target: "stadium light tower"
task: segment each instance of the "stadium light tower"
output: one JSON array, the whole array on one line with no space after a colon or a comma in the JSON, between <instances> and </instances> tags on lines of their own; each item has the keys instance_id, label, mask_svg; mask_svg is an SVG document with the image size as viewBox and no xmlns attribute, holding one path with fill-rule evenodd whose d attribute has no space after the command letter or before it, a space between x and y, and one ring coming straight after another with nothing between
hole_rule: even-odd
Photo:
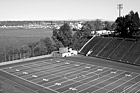
<instances>
[{"instance_id":1,"label":"stadium light tower","mask_svg":"<svg viewBox=\"0 0 140 93\"><path fill-rule=\"evenodd\" d=\"M119 11L119 18L121 15L121 9L123 9L123 4L119 4L118 3L117 8Z\"/></svg>"}]
</instances>

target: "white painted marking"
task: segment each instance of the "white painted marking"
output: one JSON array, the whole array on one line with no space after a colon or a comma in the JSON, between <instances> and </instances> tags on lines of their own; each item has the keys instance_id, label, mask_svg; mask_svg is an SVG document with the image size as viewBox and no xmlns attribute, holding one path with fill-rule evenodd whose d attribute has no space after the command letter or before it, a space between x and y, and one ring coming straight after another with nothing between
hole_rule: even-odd
<instances>
[{"instance_id":1,"label":"white painted marking","mask_svg":"<svg viewBox=\"0 0 140 93\"><path fill-rule=\"evenodd\" d=\"M135 93L139 93L140 91L140 89L135 92Z\"/></svg>"},{"instance_id":2,"label":"white painted marking","mask_svg":"<svg viewBox=\"0 0 140 93\"><path fill-rule=\"evenodd\" d=\"M28 72L23 72L23 74L28 74Z\"/></svg>"},{"instance_id":3,"label":"white painted marking","mask_svg":"<svg viewBox=\"0 0 140 93\"><path fill-rule=\"evenodd\" d=\"M54 59L49 59L52 61Z\"/></svg>"},{"instance_id":4,"label":"white painted marking","mask_svg":"<svg viewBox=\"0 0 140 93\"><path fill-rule=\"evenodd\" d=\"M140 85L140 81L138 81L138 82L134 84L129 87L124 89L121 93L125 93L125 92L129 93L139 86ZM133 87L135 86L138 86L134 88ZM131 90L131 91L130 92L130 90ZM136 93L137 93L137 92L136 91ZM132 88L133 88L133 89L132 89Z\"/></svg>"},{"instance_id":5,"label":"white painted marking","mask_svg":"<svg viewBox=\"0 0 140 93\"><path fill-rule=\"evenodd\" d=\"M124 87L122 92L121 93L123 92L126 93L126 91L124 91L133 85L129 85Z\"/></svg>"},{"instance_id":6,"label":"white painted marking","mask_svg":"<svg viewBox=\"0 0 140 93\"><path fill-rule=\"evenodd\" d=\"M69 90L78 90L76 88L70 87Z\"/></svg>"},{"instance_id":7,"label":"white painted marking","mask_svg":"<svg viewBox=\"0 0 140 93\"><path fill-rule=\"evenodd\" d=\"M56 62L60 62L58 59Z\"/></svg>"},{"instance_id":8,"label":"white painted marking","mask_svg":"<svg viewBox=\"0 0 140 93\"><path fill-rule=\"evenodd\" d=\"M76 79L77 77L73 78L73 79L68 79L68 80L75 81L74 83L70 83L70 84L65 85L67 86L68 85L74 84L75 82L80 82L81 80L80 81L76 81L74 79ZM97 80L99 78L99 75L95 73L96 75L93 75L93 76L96 76L97 75L98 76L97 79L95 79L92 81ZM84 80L86 79L92 77L91 75L91 76L84 79ZM102 72L100 74L106 72L109 70ZM66 86L62 86L62 87L58 88L57 89L63 88L61 88ZM63 83L68 81L60 82ZM96 72L96 70L93 72L92 73ZM84 83L85 85L86 83ZM81 86L81 85L78 85ZM109 69L110 70L110 69ZM52 86L51 86L52 87Z\"/></svg>"},{"instance_id":9,"label":"white painted marking","mask_svg":"<svg viewBox=\"0 0 140 93\"><path fill-rule=\"evenodd\" d=\"M73 66L79 66L81 65L76 64Z\"/></svg>"},{"instance_id":10,"label":"white painted marking","mask_svg":"<svg viewBox=\"0 0 140 93\"><path fill-rule=\"evenodd\" d=\"M92 68L90 67L84 67L87 68Z\"/></svg>"},{"instance_id":11,"label":"white painted marking","mask_svg":"<svg viewBox=\"0 0 140 93\"><path fill-rule=\"evenodd\" d=\"M113 76L114 77L109 78L106 80L104 80L94 85L92 85L89 87L79 91L80 92L94 86L103 82L115 77L125 72L122 72L118 74ZM102 77L101 78L105 77L111 74L112 73L108 74ZM91 81L90 82L100 79L98 78L96 79L95 79ZM77 86L78 87L83 85L84 84ZM104 87L98 89L98 90L103 88ZM104 73L103 71L102 73ZM86 82L85 84L87 84ZM106 71L105 70L105 72L106 72ZM89 83L89 82L88 81L88 83ZM97 87L98 86L96 86L96 87Z\"/></svg>"},{"instance_id":12,"label":"white painted marking","mask_svg":"<svg viewBox=\"0 0 140 93\"><path fill-rule=\"evenodd\" d=\"M36 75L32 75L32 77L39 77Z\"/></svg>"},{"instance_id":13,"label":"white painted marking","mask_svg":"<svg viewBox=\"0 0 140 93\"><path fill-rule=\"evenodd\" d=\"M4 72L11 75L16 77L25 80L26 82L29 82L33 84L41 87L46 88L45 86L30 81L25 79L17 76L17 75L12 74L5 71ZM52 89L49 89L49 90L54 91L55 93L60 93L59 92ZM24 87L32 91L31 89L25 86ZM12 81L10 79L7 80ZM18 83L15 82L18 85ZM48 88L47 89L48 89Z\"/></svg>"},{"instance_id":14,"label":"white painted marking","mask_svg":"<svg viewBox=\"0 0 140 93\"><path fill-rule=\"evenodd\" d=\"M69 62L65 62L65 64L71 64Z\"/></svg>"},{"instance_id":15,"label":"white painted marking","mask_svg":"<svg viewBox=\"0 0 140 93\"><path fill-rule=\"evenodd\" d=\"M97 71L103 71L103 69L97 69Z\"/></svg>"},{"instance_id":16,"label":"white painted marking","mask_svg":"<svg viewBox=\"0 0 140 93\"><path fill-rule=\"evenodd\" d=\"M109 72L115 74L117 73L114 71Z\"/></svg>"},{"instance_id":17,"label":"white painted marking","mask_svg":"<svg viewBox=\"0 0 140 93\"><path fill-rule=\"evenodd\" d=\"M17 72L21 70L17 69L16 69Z\"/></svg>"},{"instance_id":18,"label":"white painted marking","mask_svg":"<svg viewBox=\"0 0 140 93\"><path fill-rule=\"evenodd\" d=\"M138 75L134 77L121 84L114 88L113 88L107 92L105 93L108 93L113 90L117 88L130 81L139 76L140 75ZM115 82L119 82L118 81L123 79L127 77L122 77L124 78L121 78L105 86L100 88L93 92L91 93L93 93L99 90L104 88L105 87L115 83Z\"/></svg>"},{"instance_id":19,"label":"white painted marking","mask_svg":"<svg viewBox=\"0 0 140 93\"><path fill-rule=\"evenodd\" d=\"M131 74L125 74L126 77L131 77Z\"/></svg>"},{"instance_id":20,"label":"white painted marking","mask_svg":"<svg viewBox=\"0 0 140 93\"><path fill-rule=\"evenodd\" d=\"M60 83L56 83L54 84L60 86L62 84Z\"/></svg>"},{"instance_id":21,"label":"white painted marking","mask_svg":"<svg viewBox=\"0 0 140 93\"><path fill-rule=\"evenodd\" d=\"M14 67L9 67L9 69L13 68Z\"/></svg>"},{"instance_id":22,"label":"white painted marking","mask_svg":"<svg viewBox=\"0 0 140 93\"><path fill-rule=\"evenodd\" d=\"M49 79L47 79L43 78L43 81L49 81Z\"/></svg>"}]
</instances>

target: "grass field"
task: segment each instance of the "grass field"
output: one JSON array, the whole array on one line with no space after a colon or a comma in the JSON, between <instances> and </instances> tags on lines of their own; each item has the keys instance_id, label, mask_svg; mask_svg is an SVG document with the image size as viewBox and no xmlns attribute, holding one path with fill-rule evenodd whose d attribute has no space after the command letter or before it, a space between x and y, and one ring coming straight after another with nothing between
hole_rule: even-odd
<instances>
[{"instance_id":1,"label":"grass field","mask_svg":"<svg viewBox=\"0 0 140 93\"><path fill-rule=\"evenodd\" d=\"M52 36L52 30L50 29L2 29L1 27L0 32L0 54L2 54L5 50L6 49L13 47L17 47L28 44L29 43L39 41L41 38L50 37Z\"/></svg>"},{"instance_id":2,"label":"grass field","mask_svg":"<svg viewBox=\"0 0 140 93\"><path fill-rule=\"evenodd\" d=\"M1 88L2 92L7 93L6 91L13 90L9 92L8 93L19 93L20 89L26 93L140 93L140 69L138 66L134 66L129 64L120 63L113 61L98 58L82 56L78 55L79 56L61 58L57 58L53 57L34 60L23 62L16 63L5 65L0 64L0 80L2 79L4 82L0 82L2 84ZM32 92L28 92L25 90L29 90L29 89L33 91ZM8 83L8 85L5 84L5 82ZM9 86L10 83L11 86ZM15 87L10 87L13 86Z\"/></svg>"}]
</instances>

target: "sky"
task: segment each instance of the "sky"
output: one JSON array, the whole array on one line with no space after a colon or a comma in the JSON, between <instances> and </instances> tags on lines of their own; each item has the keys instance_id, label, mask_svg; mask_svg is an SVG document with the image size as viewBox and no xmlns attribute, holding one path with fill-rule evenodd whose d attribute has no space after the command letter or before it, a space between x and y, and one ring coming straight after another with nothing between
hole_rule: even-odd
<instances>
[{"instance_id":1,"label":"sky","mask_svg":"<svg viewBox=\"0 0 140 93\"><path fill-rule=\"evenodd\" d=\"M16 20L14 21L33 20L71 20L88 19L92 19L90 20L97 19L110 20L115 21L119 14L118 12L117 5L118 4L123 4L123 9L121 10L121 14L122 16L128 14L132 9L134 12L138 12L140 15L140 0L0 0L0 21L7 21L7 20L11 21Z\"/></svg>"}]
</instances>

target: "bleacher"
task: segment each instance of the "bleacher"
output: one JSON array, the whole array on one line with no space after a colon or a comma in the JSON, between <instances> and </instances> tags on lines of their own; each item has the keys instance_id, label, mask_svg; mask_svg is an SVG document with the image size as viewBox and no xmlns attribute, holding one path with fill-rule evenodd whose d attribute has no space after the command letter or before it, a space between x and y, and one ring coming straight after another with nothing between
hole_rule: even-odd
<instances>
[{"instance_id":1,"label":"bleacher","mask_svg":"<svg viewBox=\"0 0 140 93\"><path fill-rule=\"evenodd\" d=\"M99 42L94 45L96 46L93 46L90 50L92 51L91 54L88 55L93 56L98 56L98 55L103 48L104 50L104 48L108 43L108 41L109 43L111 39L110 38L106 38L102 37L102 38Z\"/></svg>"},{"instance_id":2,"label":"bleacher","mask_svg":"<svg viewBox=\"0 0 140 93\"><path fill-rule=\"evenodd\" d=\"M123 42L114 50L116 51L112 51L114 52L108 57L111 59L116 60L120 60L120 62L123 57L124 57L131 47L132 45L133 47L134 41L128 40L123 40Z\"/></svg>"},{"instance_id":3,"label":"bleacher","mask_svg":"<svg viewBox=\"0 0 140 93\"><path fill-rule=\"evenodd\" d=\"M98 37L100 36L92 38L88 43L87 41L87 45L86 43L82 49L81 48L80 54L83 54L88 56L104 58L108 60L113 60L118 62L118 61L123 63L127 63L136 65L140 65L140 41L133 40L131 39L118 38L114 37L116 38L110 37Z\"/></svg>"},{"instance_id":4,"label":"bleacher","mask_svg":"<svg viewBox=\"0 0 140 93\"><path fill-rule=\"evenodd\" d=\"M125 62L132 63L133 64L134 63L135 64L136 59L139 57L140 53L140 42L136 42L132 48L130 50L125 56L122 60Z\"/></svg>"},{"instance_id":5,"label":"bleacher","mask_svg":"<svg viewBox=\"0 0 140 93\"><path fill-rule=\"evenodd\" d=\"M137 60L136 58L136 62L135 60L134 64L140 65L140 55Z\"/></svg>"},{"instance_id":6,"label":"bleacher","mask_svg":"<svg viewBox=\"0 0 140 93\"><path fill-rule=\"evenodd\" d=\"M95 43L99 42L102 38L98 37L94 37L93 39L92 37L86 45L83 45L85 46L81 49L80 54L86 55L91 48L92 47L96 44Z\"/></svg>"},{"instance_id":7,"label":"bleacher","mask_svg":"<svg viewBox=\"0 0 140 93\"><path fill-rule=\"evenodd\" d=\"M110 41L112 42L109 42L109 43L102 51L98 56L99 56L103 57L108 58L108 57L113 50L123 41L120 39L115 38Z\"/></svg>"}]
</instances>

